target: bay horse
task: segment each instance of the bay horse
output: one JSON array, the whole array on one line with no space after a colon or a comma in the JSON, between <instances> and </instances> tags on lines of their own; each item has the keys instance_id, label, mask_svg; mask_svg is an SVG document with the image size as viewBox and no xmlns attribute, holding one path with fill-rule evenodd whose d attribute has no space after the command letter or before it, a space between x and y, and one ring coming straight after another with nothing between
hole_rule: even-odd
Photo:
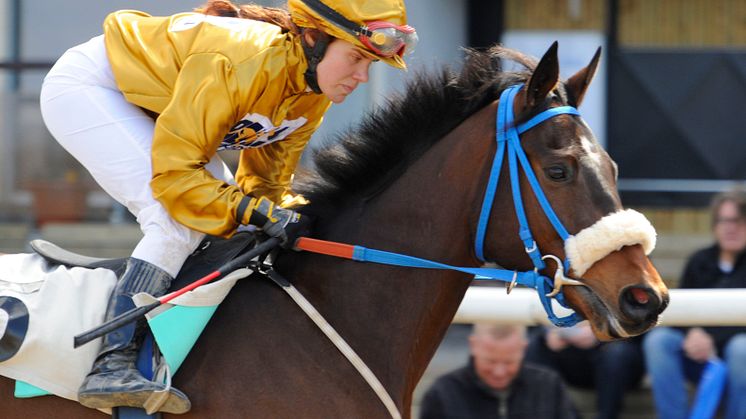
<instances>
[{"instance_id":1,"label":"bay horse","mask_svg":"<svg viewBox=\"0 0 746 419\"><path fill-rule=\"evenodd\" d=\"M312 202L302 211L317 218L313 237L407 254L460 266L480 266L474 247L479 212L496 148L495 116L501 92L514 84L524 84L512 105L517 121L525 120L545 109L566 105L579 106L595 72L600 55L598 50L589 65L561 83L555 42L539 62L514 50L498 47L485 52L469 51L460 72L445 69L413 78L403 95L391 98L388 105L366 115L357 129L350 130L316 152L314 170L299 176L295 188ZM174 385L189 394L194 408L182 418L390 418L381 401L346 359L280 288L264 278L241 280L222 304L174 379ZM284 251L275 262L275 269L290 280L360 355L392 397L403 417L409 417L413 391L435 352L474 276L465 273L361 263L312 253ZM521 143L544 192L570 234L578 233L607 215L623 209L616 187L617 168L580 117L563 113L522 134ZM668 299L667 290L640 244L623 246L595 262L577 279L586 285L562 289L569 306L589 321L598 337L607 340L639 334L654 326ZM499 181L485 236L484 257L508 269L529 270L534 268L518 235L509 182ZM14 399L11 380L0 379L0 417L47 418L100 418L102 414L61 398ZM554 232L524 176L520 181L527 217L539 248L545 253L565 257L562 239ZM525 71L503 71L501 62L507 58L523 66ZM551 277L557 266L547 263L546 274ZM508 167L502 167L501 179L507 179Z\"/></svg>"}]
</instances>

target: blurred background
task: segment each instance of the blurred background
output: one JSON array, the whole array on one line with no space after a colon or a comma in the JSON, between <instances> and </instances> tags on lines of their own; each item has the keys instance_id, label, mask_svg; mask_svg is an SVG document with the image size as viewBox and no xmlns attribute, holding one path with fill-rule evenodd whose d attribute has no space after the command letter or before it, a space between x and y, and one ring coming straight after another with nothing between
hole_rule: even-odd
<instances>
[{"instance_id":1,"label":"blurred background","mask_svg":"<svg viewBox=\"0 0 746 419\"><path fill-rule=\"evenodd\" d=\"M381 64L372 66L370 82L357 90L343 105L334 105L311 144L355 123L364 111L380 104L389 92L399 89L412 74L445 65L459 67L464 47L481 48L500 43L540 57L553 40L559 40L562 75L568 77L588 62L598 46L604 47L602 63L581 110L598 138L620 166L620 187L625 205L655 209L651 214L658 228L678 227L699 228L701 220L696 210L704 206L712 193L740 184L746 179L746 109L739 103L746 95L746 2L735 0L407 0L410 22L417 28L421 42L409 58L410 72L398 72ZM169 14L200 5L182 0L138 1L114 1L71 0L63 3L46 0L0 0L0 222L27 222L37 225L55 221L120 221L128 218L94 183L88 174L49 136L39 115L38 96L41 82L49 67L66 49L99 34L103 18L110 12L122 8L140 9L153 14ZM265 1L258 3L276 6L283 2ZM226 160L235 162L235 156L226 153Z\"/></svg>"},{"instance_id":2,"label":"blurred background","mask_svg":"<svg viewBox=\"0 0 746 419\"><path fill-rule=\"evenodd\" d=\"M746 0L406 0L411 25L416 26L420 41L414 53L408 57L410 72L398 72L381 64L373 65L370 82L357 90L343 105L334 105L312 141L312 147L339 130L353 125L365 111L381 104L389 93L398 89L415 73L448 65L458 69L465 47L485 48L498 42L539 58L552 42L558 39L562 77L567 77L588 63L598 46L603 48L602 63L580 111L620 168L619 186L624 204L647 214L659 232L659 242L652 258L666 281L675 287L687 255L711 241L710 226L706 205L713 193L746 185L746 63ZM96 256L126 256L141 235L130 216L97 187L85 170L52 139L40 118L38 96L42 79L53 63L65 50L99 34L104 16L117 9L139 9L155 15L184 11L200 5L199 1L91 0L0 0L0 252L24 251L30 238L45 237L73 250ZM463 361L463 344L453 348ZM257 1L261 4L277 6L285 2ZM236 156L226 152L225 160L235 162Z\"/></svg>"}]
</instances>

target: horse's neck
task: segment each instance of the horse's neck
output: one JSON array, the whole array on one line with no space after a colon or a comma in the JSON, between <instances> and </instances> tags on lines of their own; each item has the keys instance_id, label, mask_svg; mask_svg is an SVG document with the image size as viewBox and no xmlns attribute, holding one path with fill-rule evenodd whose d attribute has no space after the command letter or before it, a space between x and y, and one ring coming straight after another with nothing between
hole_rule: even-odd
<instances>
[{"instance_id":1,"label":"horse's neck","mask_svg":"<svg viewBox=\"0 0 746 419\"><path fill-rule=\"evenodd\" d=\"M435 351L460 303L471 279L469 275L451 271L401 268L301 254L295 256L293 271L299 289L324 306L319 309L370 365L392 394L409 396ZM475 265L472 253L474 215L482 193L480 189L487 159L483 137L480 148L474 134L463 125L431 148L396 181L378 196L355 207L346 208L338 214L335 220L324 226L323 239L353 244L430 259L453 265Z\"/></svg>"}]
</instances>

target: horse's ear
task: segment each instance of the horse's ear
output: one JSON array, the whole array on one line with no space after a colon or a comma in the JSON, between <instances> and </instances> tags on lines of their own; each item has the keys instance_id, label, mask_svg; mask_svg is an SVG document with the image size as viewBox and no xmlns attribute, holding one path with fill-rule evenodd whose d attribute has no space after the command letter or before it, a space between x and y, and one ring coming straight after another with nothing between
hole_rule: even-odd
<instances>
[{"instance_id":1,"label":"horse's ear","mask_svg":"<svg viewBox=\"0 0 746 419\"><path fill-rule=\"evenodd\" d=\"M579 71L567 80L566 89L568 93L568 100L569 104L575 107L579 107L583 99L587 89L596 73L601 53L601 47L599 47L593 57L589 65Z\"/></svg>"},{"instance_id":2,"label":"horse's ear","mask_svg":"<svg viewBox=\"0 0 746 419\"><path fill-rule=\"evenodd\" d=\"M527 108L532 108L536 105L543 102L546 97L557 85L559 78L559 67L557 50L558 48L558 43L556 40L550 47L541 59L527 84L526 101Z\"/></svg>"}]
</instances>

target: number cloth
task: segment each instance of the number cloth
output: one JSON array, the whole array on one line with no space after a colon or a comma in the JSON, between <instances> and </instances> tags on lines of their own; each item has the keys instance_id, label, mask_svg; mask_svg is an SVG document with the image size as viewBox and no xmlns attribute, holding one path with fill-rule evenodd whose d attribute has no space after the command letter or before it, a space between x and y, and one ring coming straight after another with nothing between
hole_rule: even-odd
<instances>
[{"instance_id":1,"label":"number cloth","mask_svg":"<svg viewBox=\"0 0 746 419\"><path fill-rule=\"evenodd\" d=\"M49 267L40 255L31 254L0 255L0 333L0 371L0 375L17 380L16 397L31 397L50 393L76 401L78 390L100 350L102 337L74 349L73 336L98 326L104 321L107 299L117 281L113 271L105 269L68 268L63 266ZM238 280L249 276L252 271L248 269L239 269L216 281L201 286L174 299L149 313L147 320L168 368L164 372L170 376L176 372L219 305ZM5 338L13 327L10 323L19 323L6 310L17 312L19 307L27 309L29 322L16 341ZM139 292L133 298L138 306L155 301L154 297ZM162 365L154 365L154 373L163 371Z\"/></svg>"},{"instance_id":2,"label":"number cloth","mask_svg":"<svg viewBox=\"0 0 746 419\"><path fill-rule=\"evenodd\" d=\"M68 399L77 400L78 388L89 371L99 351L101 344L100 338L76 349L72 348L74 335L97 326L103 322L107 303L106 296L111 293L116 282L116 276L112 271L105 269L68 268L61 266L49 267L41 256L33 254L0 255L0 298L14 298L27 309L29 321L27 329L18 335L19 339L11 345L11 350L18 350L10 358L0 362L0 375L27 383ZM3 339L10 334L12 320L5 309L0 314L0 330L3 334ZM2 345L2 352L9 350L8 346Z\"/></svg>"}]
</instances>

